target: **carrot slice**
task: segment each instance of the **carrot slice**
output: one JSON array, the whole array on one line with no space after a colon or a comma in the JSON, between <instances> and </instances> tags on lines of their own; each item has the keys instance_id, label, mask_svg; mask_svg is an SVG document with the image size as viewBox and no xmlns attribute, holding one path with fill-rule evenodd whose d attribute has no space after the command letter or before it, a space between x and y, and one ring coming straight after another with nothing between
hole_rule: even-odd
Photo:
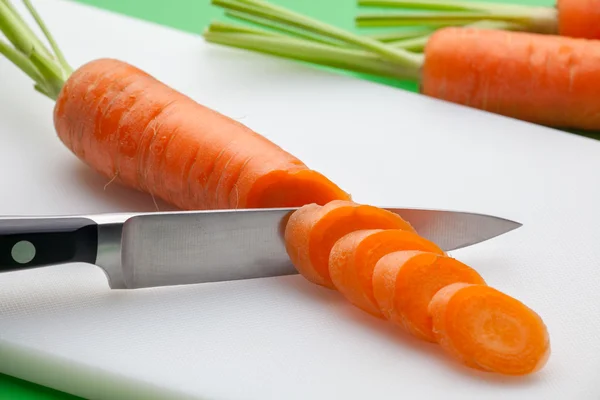
<instances>
[{"instance_id":1,"label":"carrot slice","mask_svg":"<svg viewBox=\"0 0 600 400\"><path fill-rule=\"evenodd\" d=\"M467 366L481 370L509 375L524 375L533 373L539 370L546 364L550 354L550 343L547 328L539 315L521 302L489 286L464 283L455 283L445 287L436 293L432 299L429 308L433 323L433 330L438 342L444 350L455 357Z\"/></svg>"},{"instance_id":2,"label":"carrot slice","mask_svg":"<svg viewBox=\"0 0 600 400\"><path fill-rule=\"evenodd\" d=\"M286 225L285 236L286 249L293 264L304 277L313 283L330 288L335 289L329 275L329 255L332 247L338 239L350 232L363 229L400 229L415 232L413 227L396 213L374 206L358 204L348 200L334 200L323 206L311 204L302 207L291 215Z\"/></svg>"},{"instance_id":3,"label":"carrot slice","mask_svg":"<svg viewBox=\"0 0 600 400\"><path fill-rule=\"evenodd\" d=\"M396 229L374 229L355 231L344 236L336 242L331 251L329 261L329 268L330 276L334 285L352 304L377 317L384 318L373 292L373 272L376 264L381 257L392 252L403 250L422 250L443 255L444 251L435 244L413 232Z\"/></svg>"},{"instance_id":4,"label":"carrot slice","mask_svg":"<svg viewBox=\"0 0 600 400\"><path fill-rule=\"evenodd\" d=\"M430 342L437 342L432 330L432 321L428 311L429 304L433 296L441 289L450 284L458 282L477 284L485 284L484 279L474 269L451 257L434 253L413 250L393 252L382 257L377 263L373 272L373 292L379 308L386 319L399 326L418 338Z\"/></svg>"}]
</instances>

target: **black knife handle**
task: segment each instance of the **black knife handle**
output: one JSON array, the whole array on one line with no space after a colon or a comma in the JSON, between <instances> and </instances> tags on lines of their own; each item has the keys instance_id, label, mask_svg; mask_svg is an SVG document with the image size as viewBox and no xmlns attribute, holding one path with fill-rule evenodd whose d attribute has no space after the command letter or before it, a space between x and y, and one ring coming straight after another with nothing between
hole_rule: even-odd
<instances>
[{"instance_id":1,"label":"black knife handle","mask_svg":"<svg viewBox=\"0 0 600 400\"><path fill-rule=\"evenodd\" d=\"M98 245L98 226L93 220L80 217L19 218L3 217L0 221L0 272L41 267L56 264L74 262L94 263L96 261Z\"/></svg>"}]
</instances>

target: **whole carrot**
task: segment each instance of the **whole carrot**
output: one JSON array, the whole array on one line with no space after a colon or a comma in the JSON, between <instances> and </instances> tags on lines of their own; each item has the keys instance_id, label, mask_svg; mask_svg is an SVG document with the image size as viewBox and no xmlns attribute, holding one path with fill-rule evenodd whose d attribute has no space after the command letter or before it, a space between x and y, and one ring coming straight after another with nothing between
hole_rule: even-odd
<instances>
[{"instance_id":1,"label":"whole carrot","mask_svg":"<svg viewBox=\"0 0 600 400\"><path fill-rule=\"evenodd\" d=\"M589 130L600 130L600 80L600 41L534 33L477 28L449 27L439 29L429 36L423 54L413 53L368 37L362 37L346 32L342 35L338 29L289 10L282 10L259 0L212 0L223 8L237 7L249 15L261 14L266 21L263 25L288 24L326 36L339 38L346 44L337 46L281 34L243 33L230 26L226 32L209 28L203 35L211 42L313 63L420 82L420 93L428 96L522 120L558 128ZM238 7L239 3L252 4L249 8Z\"/></svg>"},{"instance_id":2,"label":"whole carrot","mask_svg":"<svg viewBox=\"0 0 600 400\"><path fill-rule=\"evenodd\" d=\"M484 1L470 0L359 0L359 6L372 6L393 8L395 12L383 13L362 14L356 17L356 25L362 27L385 27L395 26L400 27L424 25L434 26L463 25L470 22L486 20L501 21L518 24L517 29L532 32L590 39L600 39L600 0L557 0L555 7L530 6L518 4L500 4Z\"/></svg>"},{"instance_id":3,"label":"whole carrot","mask_svg":"<svg viewBox=\"0 0 600 400\"><path fill-rule=\"evenodd\" d=\"M29 1L24 2L46 34L55 55L40 44L9 1L0 1L0 27L13 46L0 41L0 52L33 79L36 89L55 101L54 126L59 138L77 157L109 180L149 194L182 209L293 207L310 203L325 204L334 199L348 200L350 196L321 174L308 168L303 162L243 124L200 104L136 67L120 60L105 58L91 61L72 71Z\"/></svg>"}]
</instances>

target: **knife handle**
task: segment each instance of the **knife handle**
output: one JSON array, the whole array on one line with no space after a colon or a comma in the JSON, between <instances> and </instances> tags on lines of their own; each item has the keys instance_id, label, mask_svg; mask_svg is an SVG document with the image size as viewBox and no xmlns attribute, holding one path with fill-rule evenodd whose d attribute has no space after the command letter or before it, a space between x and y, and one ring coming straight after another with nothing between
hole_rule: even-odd
<instances>
[{"instance_id":1,"label":"knife handle","mask_svg":"<svg viewBox=\"0 0 600 400\"><path fill-rule=\"evenodd\" d=\"M98 227L96 222L88 218L76 217L56 217L34 218L2 217L0 221L0 272L4 272L45 266L62 263L79 262L94 263L96 259L98 250Z\"/></svg>"}]
</instances>

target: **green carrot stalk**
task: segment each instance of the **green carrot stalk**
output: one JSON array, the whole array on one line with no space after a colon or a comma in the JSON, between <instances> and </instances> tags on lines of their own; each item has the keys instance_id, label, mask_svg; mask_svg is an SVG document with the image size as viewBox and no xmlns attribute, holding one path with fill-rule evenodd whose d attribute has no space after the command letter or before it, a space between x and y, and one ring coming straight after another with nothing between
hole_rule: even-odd
<instances>
[{"instance_id":1,"label":"green carrot stalk","mask_svg":"<svg viewBox=\"0 0 600 400\"><path fill-rule=\"evenodd\" d=\"M0 39L0 53L34 81L34 89L55 101L66 79L70 74L72 70L41 18L29 0L23 0L27 9L45 36L53 51L50 51L33 32L9 0L0 0L0 30L9 42Z\"/></svg>"},{"instance_id":2,"label":"green carrot stalk","mask_svg":"<svg viewBox=\"0 0 600 400\"><path fill-rule=\"evenodd\" d=\"M233 11L226 11L225 16L265 27L272 31L285 33L297 37L332 45L346 45L342 41L333 39L309 32L303 31L302 30L276 23L271 20L254 16L246 13ZM267 33L267 31L263 31L263 33Z\"/></svg>"},{"instance_id":3,"label":"green carrot stalk","mask_svg":"<svg viewBox=\"0 0 600 400\"><path fill-rule=\"evenodd\" d=\"M390 42L408 39L419 37L431 33L434 29L423 27L410 27L410 28L399 31L388 32L384 33L377 33L365 34L364 36L383 42Z\"/></svg>"},{"instance_id":4,"label":"green carrot stalk","mask_svg":"<svg viewBox=\"0 0 600 400\"><path fill-rule=\"evenodd\" d=\"M322 36L327 38L341 41L367 51L371 51L406 68L414 68L421 64L421 56L404 50L400 48L394 48L374 39L355 34L309 17L266 2L261 0L212 0L212 4L223 8L229 11L233 11L254 17L265 19L280 25L291 27Z\"/></svg>"},{"instance_id":5,"label":"green carrot stalk","mask_svg":"<svg viewBox=\"0 0 600 400\"><path fill-rule=\"evenodd\" d=\"M288 37L277 35L262 35L245 32L243 27L237 33L232 30L225 32L214 30L212 23L203 35L208 42L252 51L315 64L378 76L390 77L400 79L418 79L418 68L405 68L386 61L373 54L357 49L346 48L319 43L304 39Z\"/></svg>"},{"instance_id":6,"label":"green carrot stalk","mask_svg":"<svg viewBox=\"0 0 600 400\"><path fill-rule=\"evenodd\" d=\"M358 0L357 4L361 7L401 8L408 9L430 10L439 11L488 11L511 10L526 10L538 7L525 6L509 4L502 4L486 2L481 2L478 0L467 0L469 1L459 0Z\"/></svg>"},{"instance_id":7,"label":"green carrot stalk","mask_svg":"<svg viewBox=\"0 0 600 400\"><path fill-rule=\"evenodd\" d=\"M444 0L358 0L359 6L365 7L372 6L399 9L388 13L364 13L357 16L355 20L357 27L377 27L450 24L455 25L462 25L466 22L472 22L480 20L492 20L522 24L525 31L549 34L558 34L558 25L557 12L556 8L500 4L476 1Z\"/></svg>"}]
</instances>

